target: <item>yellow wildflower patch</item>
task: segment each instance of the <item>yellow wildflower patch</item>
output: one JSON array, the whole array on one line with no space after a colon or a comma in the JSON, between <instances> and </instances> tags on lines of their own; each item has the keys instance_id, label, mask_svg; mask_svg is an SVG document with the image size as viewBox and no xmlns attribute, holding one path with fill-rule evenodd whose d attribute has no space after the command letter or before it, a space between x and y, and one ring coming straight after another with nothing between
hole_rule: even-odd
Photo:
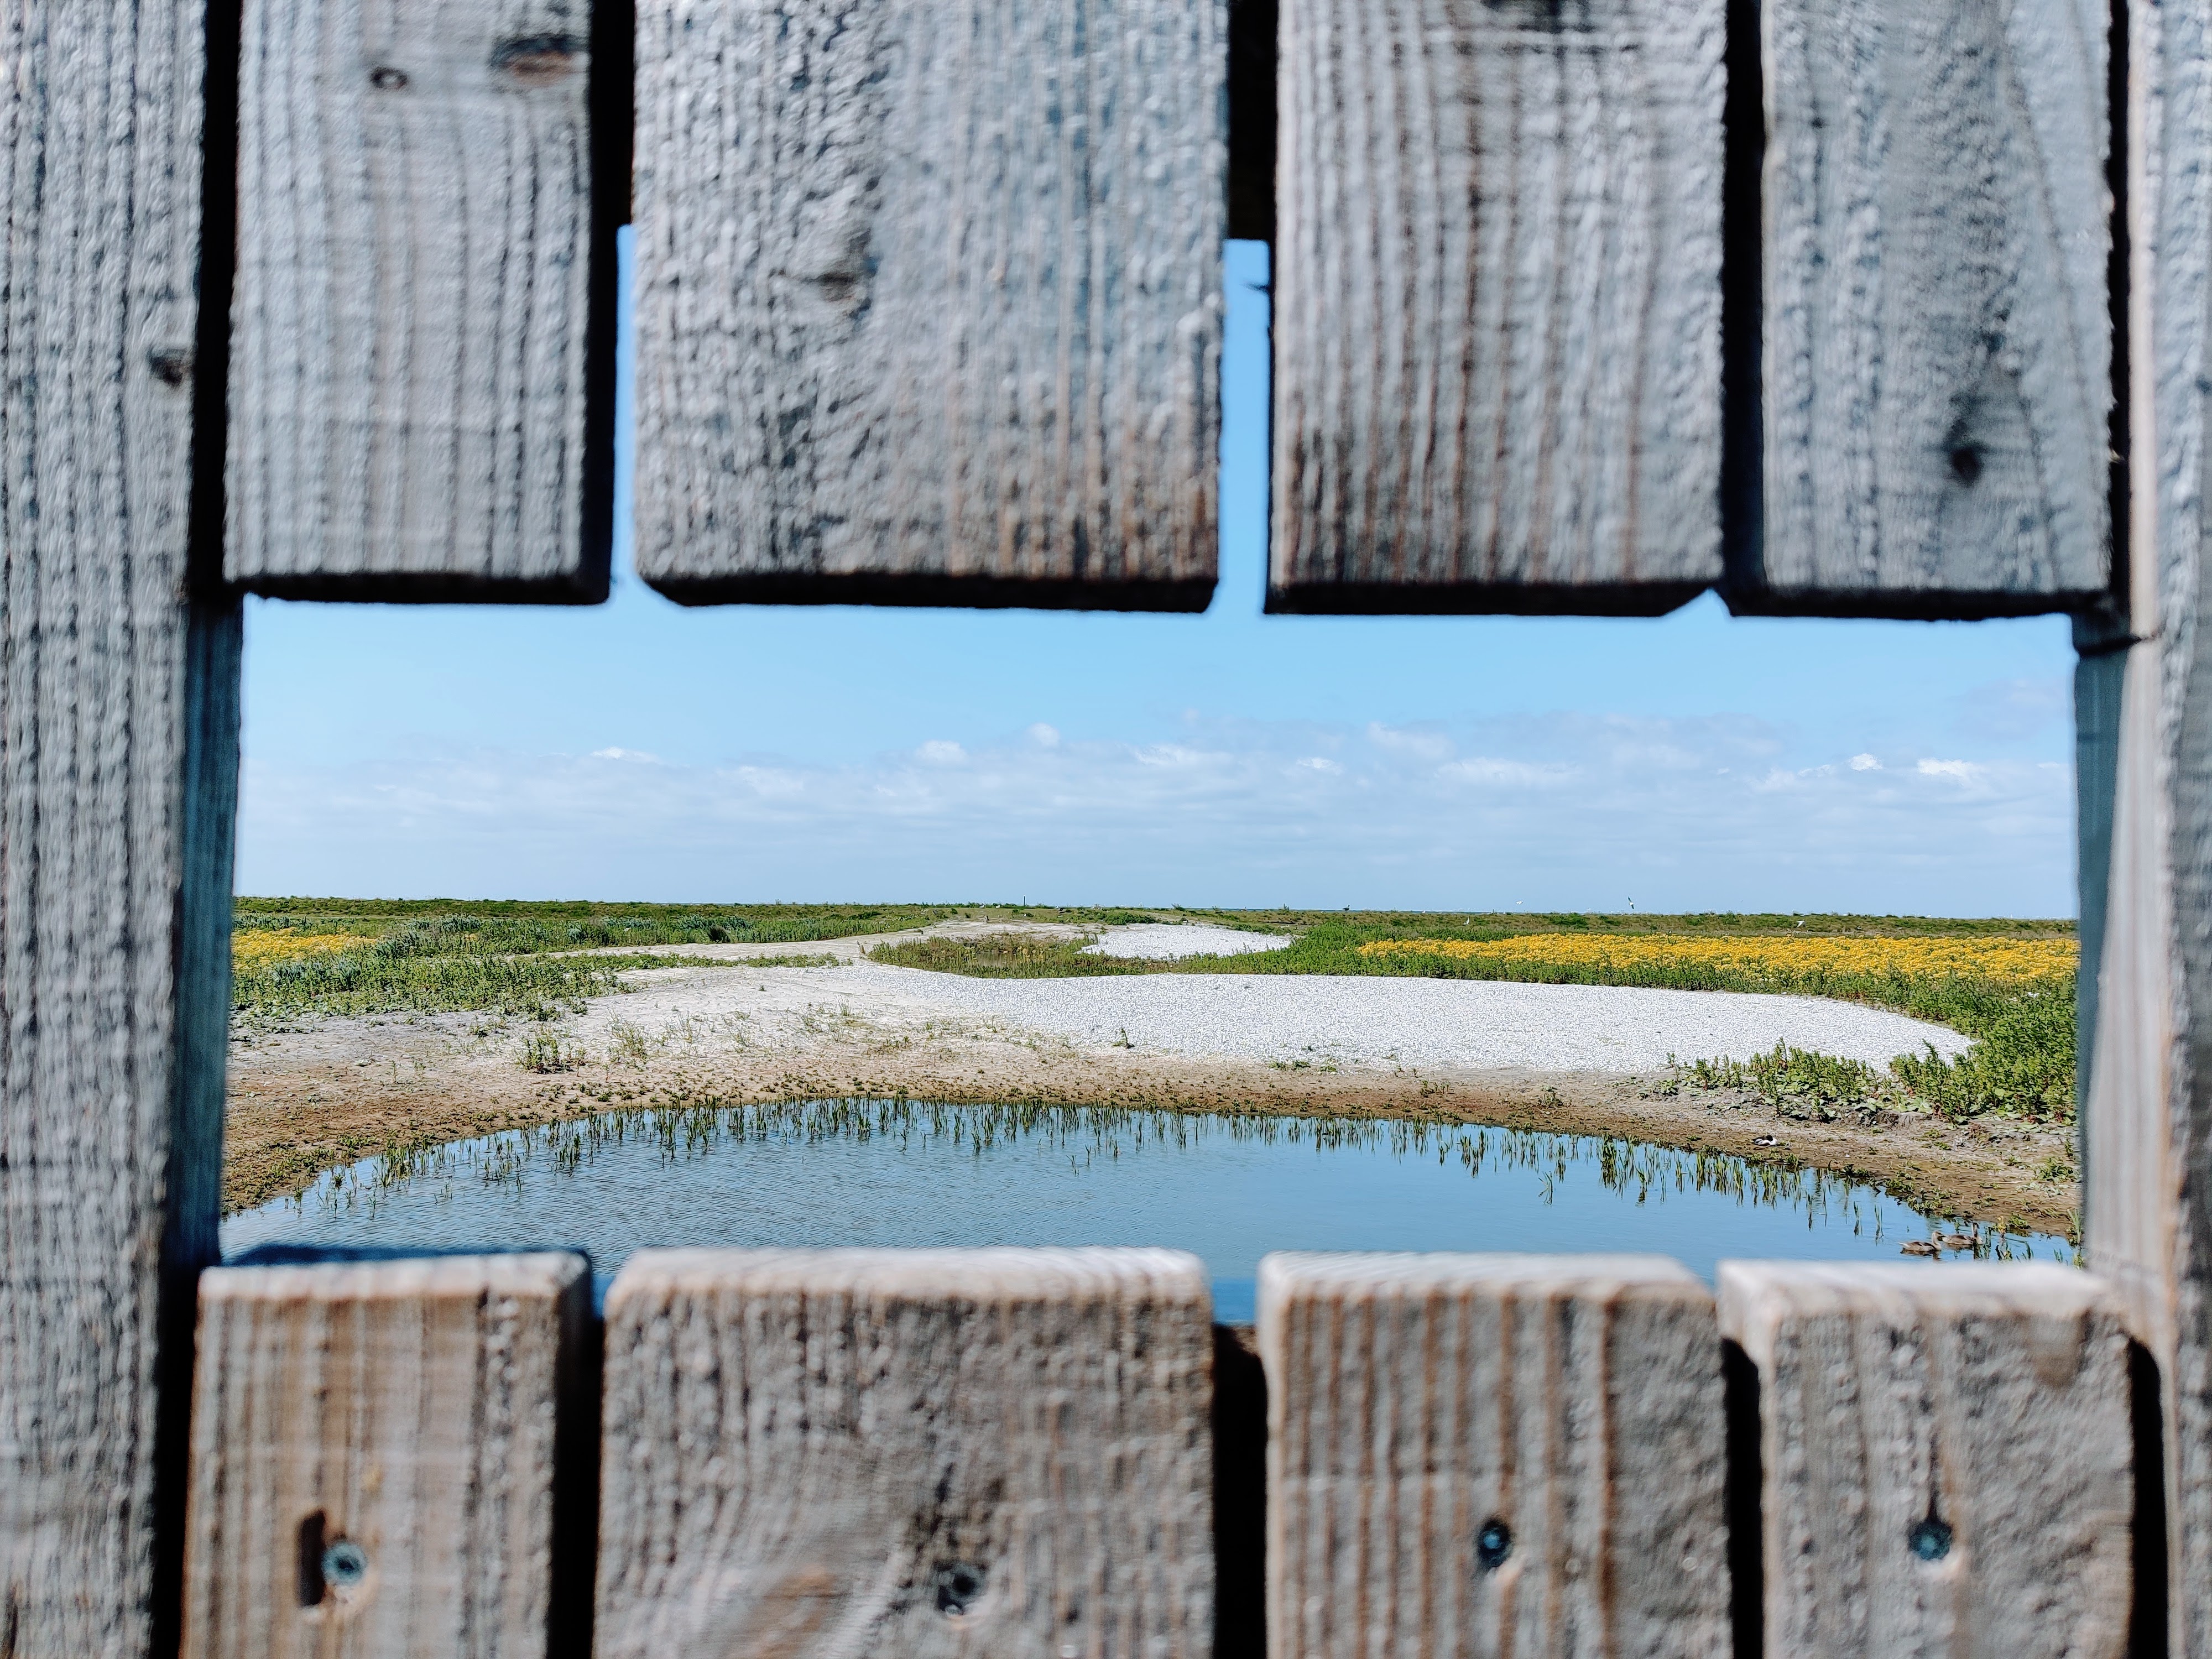
<instances>
[{"instance_id":1,"label":"yellow wildflower patch","mask_svg":"<svg viewBox=\"0 0 2212 1659\"><path fill-rule=\"evenodd\" d=\"M373 942L368 936L346 933L305 933L257 929L234 932L231 945L234 969L248 971L278 963L358 947Z\"/></svg>"},{"instance_id":2,"label":"yellow wildflower patch","mask_svg":"<svg viewBox=\"0 0 2212 1659\"><path fill-rule=\"evenodd\" d=\"M2004 984L2027 984L2069 975L2075 969L2078 946L2070 938L1995 939L1858 936L1824 937L1765 936L1714 938L1656 934L1604 937L1541 933L1491 941L1379 939L1358 946L1362 955L1440 957L1516 967L1552 967L1622 974L1683 969L1788 979L1869 976L1914 979L1968 978Z\"/></svg>"}]
</instances>

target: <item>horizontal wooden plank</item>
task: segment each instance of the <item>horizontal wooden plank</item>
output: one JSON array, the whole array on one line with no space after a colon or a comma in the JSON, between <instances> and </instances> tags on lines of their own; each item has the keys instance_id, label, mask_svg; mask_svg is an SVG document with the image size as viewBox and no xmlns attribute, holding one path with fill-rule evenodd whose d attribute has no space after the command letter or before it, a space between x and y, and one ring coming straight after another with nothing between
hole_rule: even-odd
<instances>
[{"instance_id":1,"label":"horizontal wooden plank","mask_svg":"<svg viewBox=\"0 0 2212 1659\"><path fill-rule=\"evenodd\" d=\"M857 11L836 0L700 8L659 2L639 9L636 202L638 226L636 565L647 581L677 600L1202 609L1214 583L1224 155L1223 0L891 0Z\"/></svg>"},{"instance_id":2,"label":"horizontal wooden plank","mask_svg":"<svg viewBox=\"0 0 2212 1659\"><path fill-rule=\"evenodd\" d=\"M1722 1351L1711 1293L1686 1268L1660 1257L1608 1256L1275 1255L1261 1264L1258 1325L1270 1401L1268 1632L1276 1659L1444 1659L1448 1656L1711 1656L1725 1651L1729 1627Z\"/></svg>"},{"instance_id":3,"label":"horizontal wooden plank","mask_svg":"<svg viewBox=\"0 0 2212 1659\"><path fill-rule=\"evenodd\" d=\"M962 1251L643 1251L629 1259L608 1294L597 1652L604 1659L684 1653L847 1656L1081 1656L1083 1659L1200 1659L1213 1643L1208 1374L1212 1341L1206 1278L1195 1258L1166 1250L992 1250Z\"/></svg>"},{"instance_id":4,"label":"horizontal wooden plank","mask_svg":"<svg viewBox=\"0 0 2212 1659\"><path fill-rule=\"evenodd\" d=\"M1628 0L1595 8L1507 0L1474 7L1435 0L1282 0L1279 64L1271 610L1308 611L1549 611L1657 614L1719 580L1720 357L1724 0Z\"/></svg>"},{"instance_id":5,"label":"horizontal wooden plank","mask_svg":"<svg viewBox=\"0 0 2212 1659\"><path fill-rule=\"evenodd\" d=\"M2130 1601L2131 1441L2127 1343L2106 1285L2075 1270L2049 1264L1839 1264L1725 1261L1717 1272L1721 1324L1758 1370L1761 1449L1765 1652L1773 1659L1836 1659L1874 1654L1988 1653L2019 1659L2115 1659L2127 1649Z\"/></svg>"},{"instance_id":6,"label":"horizontal wooden plank","mask_svg":"<svg viewBox=\"0 0 2212 1659\"><path fill-rule=\"evenodd\" d=\"M425 0L244 0L239 90L239 228L229 394L227 577L258 592L325 599L598 601L606 596L611 514L615 228L626 215L628 10L609 3L607 40L596 40L586 0L507 0L476 6Z\"/></svg>"},{"instance_id":7,"label":"horizontal wooden plank","mask_svg":"<svg viewBox=\"0 0 2212 1659\"><path fill-rule=\"evenodd\" d=\"M1762 10L1767 127L1764 170L1764 532L1729 586L1737 611L1919 617L1993 616L2076 608L2108 588L2111 377L2106 7L2097 0L2021 0L2002 6L1930 7L1905 0L1772 0Z\"/></svg>"},{"instance_id":8,"label":"horizontal wooden plank","mask_svg":"<svg viewBox=\"0 0 2212 1659\"><path fill-rule=\"evenodd\" d=\"M219 1268L203 1274L194 1404L183 1653L193 1659L258 1659L341 1654L367 1659L544 1655L554 1614L556 1453L563 1395L586 1371L591 1282L581 1255L550 1252Z\"/></svg>"}]
</instances>

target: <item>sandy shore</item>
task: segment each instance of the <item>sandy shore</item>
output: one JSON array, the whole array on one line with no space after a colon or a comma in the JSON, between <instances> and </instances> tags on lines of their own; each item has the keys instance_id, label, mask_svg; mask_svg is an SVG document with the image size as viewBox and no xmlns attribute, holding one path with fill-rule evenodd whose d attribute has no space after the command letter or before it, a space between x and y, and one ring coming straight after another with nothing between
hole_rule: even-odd
<instances>
[{"instance_id":1,"label":"sandy shore","mask_svg":"<svg viewBox=\"0 0 2212 1659\"><path fill-rule=\"evenodd\" d=\"M234 1036L225 1175L227 1210L301 1189L319 1171L395 1145L434 1143L617 1107L848 1096L1231 1109L1477 1122L1632 1138L1856 1175L1927 1211L2064 1234L2076 1212L2071 1167L2071 1131L1987 1119L1962 1126L1867 1111L1822 1121L1780 1115L1760 1102L1679 1086L1664 1060L1756 1052L1780 1039L1875 1060L1930 1040L1955 1051L1957 1034L1876 1011L1806 999L1438 981L1192 975L979 981L859 961L859 940L775 949L840 957L836 968L670 967L555 1025L457 1014L241 1025ZM675 956L737 956L732 948L673 947ZM552 1071L525 1069L532 1042Z\"/></svg>"}]
</instances>

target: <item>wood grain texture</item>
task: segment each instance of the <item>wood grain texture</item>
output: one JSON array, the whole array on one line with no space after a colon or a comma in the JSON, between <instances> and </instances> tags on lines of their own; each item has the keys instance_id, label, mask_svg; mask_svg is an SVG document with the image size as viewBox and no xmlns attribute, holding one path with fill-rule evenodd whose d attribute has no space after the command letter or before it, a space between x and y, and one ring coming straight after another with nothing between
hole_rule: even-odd
<instances>
[{"instance_id":1,"label":"wood grain texture","mask_svg":"<svg viewBox=\"0 0 2212 1659\"><path fill-rule=\"evenodd\" d=\"M2083 1240L2088 1264L2118 1287L2132 1331L2159 1363L2163 1432L2171 1653L2212 1652L2212 632L2204 626L2212 410L2212 18L2202 6L2128 3L2129 507L2125 630L2134 640L2122 671L2109 878L2089 1088L2084 1101Z\"/></svg>"},{"instance_id":2,"label":"wood grain texture","mask_svg":"<svg viewBox=\"0 0 2212 1659\"><path fill-rule=\"evenodd\" d=\"M175 1583L170 1474L181 1471L193 1272L215 1256L237 719L238 612L190 603L205 18L198 0L75 0L0 9L0 1647L16 1659L137 1656L158 1644Z\"/></svg>"},{"instance_id":3,"label":"wood grain texture","mask_svg":"<svg viewBox=\"0 0 2212 1659\"><path fill-rule=\"evenodd\" d=\"M1270 1401L1268 1649L1274 1659L1443 1659L1452 1655L1721 1656L1729 1641L1722 1352L1711 1294L1685 1267L1660 1257L1274 1255L1260 1267L1259 1328Z\"/></svg>"},{"instance_id":4,"label":"wood grain texture","mask_svg":"<svg viewBox=\"0 0 2212 1659\"><path fill-rule=\"evenodd\" d=\"M642 1251L629 1259L608 1295L597 1649L601 1659L684 1653L1116 1659L1198 1657L1212 1648L1208 1372L1212 1342L1206 1279L1196 1259L1166 1250L994 1250L963 1251Z\"/></svg>"},{"instance_id":5,"label":"wood grain texture","mask_svg":"<svg viewBox=\"0 0 2212 1659\"><path fill-rule=\"evenodd\" d=\"M1214 579L1224 154L1223 0L901 0L857 9L841 0L757 0L708 7L659 0L639 9L637 97L638 331L636 542L639 574L678 601L857 602L1202 610Z\"/></svg>"},{"instance_id":6,"label":"wood grain texture","mask_svg":"<svg viewBox=\"0 0 2212 1659\"><path fill-rule=\"evenodd\" d=\"M317 599L600 600L608 590L615 204L594 222L592 0L243 0L240 86L238 262L234 309L226 575L255 592ZM604 73L623 76L627 55L617 49Z\"/></svg>"},{"instance_id":7,"label":"wood grain texture","mask_svg":"<svg viewBox=\"0 0 2212 1659\"><path fill-rule=\"evenodd\" d=\"M2127 1650L2130 1596L2131 1449L2127 1341L2106 1285L2075 1270L2048 1264L1875 1265L1723 1261L1717 1273L1721 1326L1758 1367L1763 1491L1764 1651L1773 1658L1975 1652L2023 1658L2115 1659Z\"/></svg>"},{"instance_id":8,"label":"wood grain texture","mask_svg":"<svg viewBox=\"0 0 2212 1659\"><path fill-rule=\"evenodd\" d=\"M1662 612L1719 579L1720 352L1724 0L1282 0L1279 58L1271 611Z\"/></svg>"},{"instance_id":9,"label":"wood grain texture","mask_svg":"<svg viewBox=\"0 0 2212 1659\"><path fill-rule=\"evenodd\" d=\"M553 1602L556 1420L590 1324L589 1267L580 1255L546 1253L216 1268L203 1275L192 1431L183 1652L190 1659L382 1659L544 1655Z\"/></svg>"},{"instance_id":10,"label":"wood grain texture","mask_svg":"<svg viewBox=\"0 0 2212 1659\"><path fill-rule=\"evenodd\" d=\"M1753 568L1731 572L1729 604L1739 611L1968 617L2072 609L2104 593L2111 571L2107 497L2111 381L2106 9L2094 0L1984 0L1939 8L1903 0L1775 0L1762 9L1767 128L1764 176L1764 538Z\"/></svg>"}]
</instances>

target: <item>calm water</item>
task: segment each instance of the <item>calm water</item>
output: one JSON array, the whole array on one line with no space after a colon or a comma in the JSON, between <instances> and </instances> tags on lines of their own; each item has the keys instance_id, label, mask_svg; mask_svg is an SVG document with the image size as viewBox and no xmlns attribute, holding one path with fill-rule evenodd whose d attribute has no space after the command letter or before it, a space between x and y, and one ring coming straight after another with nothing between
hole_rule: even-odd
<instances>
[{"instance_id":1,"label":"calm water","mask_svg":"<svg viewBox=\"0 0 2212 1659\"><path fill-rule=\"evenodd\" d=\"M633 1249L661 1245L832 1246L1158 1244L1192 1250L1209 1265L1221 1319L1249 1320L1257 1260L1270 1249L1647 1251L1672 1255L1707 1277L1724 1256L1899 1260L1899 1244L1937 1231L1929 1218L1869 1188L1814 1172L1783 1173L1729 1158L1679 1153L1627 1141L1510 1130L1110 1111L820 1101L794 1105L618 1115L465 1142L406 1159L370 1161L327 1176L304 1196L240 1214L223 1224L225 1255L277 1243L419 1249L484 1245L562 1245L588 1250L602 1285ZM2072 1259L2064 1240L1964 1228L1986 1255Z\"/></svg>"}]
</instances>

